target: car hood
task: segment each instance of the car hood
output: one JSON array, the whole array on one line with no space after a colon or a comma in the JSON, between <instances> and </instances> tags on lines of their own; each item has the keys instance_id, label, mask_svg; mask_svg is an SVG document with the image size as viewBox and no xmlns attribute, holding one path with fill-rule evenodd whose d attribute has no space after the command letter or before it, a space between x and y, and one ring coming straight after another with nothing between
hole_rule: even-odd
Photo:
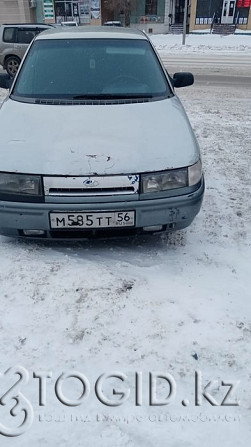
<instances>
[{"instance_id":1,"label":"car hood","mask_svg":"<svg viewBox=\"0 0 251 447\"><path fill-rule=\"evenodd\" d=\"M145 172L177 168L194 164L199 159L199 148L184 110L178 98L175 96L169 99L144 103L100 105L44 105L18 102L9 98L4 102L0 111L0 161L1 171L53 175L108 175Z\"/></svg>"}]
</instances>

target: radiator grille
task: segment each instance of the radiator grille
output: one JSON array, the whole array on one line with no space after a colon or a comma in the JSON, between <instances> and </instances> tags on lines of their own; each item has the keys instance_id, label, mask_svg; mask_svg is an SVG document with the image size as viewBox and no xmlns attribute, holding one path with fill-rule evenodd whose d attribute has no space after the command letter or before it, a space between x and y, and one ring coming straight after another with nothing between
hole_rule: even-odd
<instances>
[{"instance_id":1,"label":"radiator grille","mask_svg":"<svg viewBox=\"0 0 251 447\"><path fill-rule=\"evenodd\" d=\"M69 177L43 177L45 196L64 196L69 197L73 196L77 197L86 196L98 196L121 195L135 194L139 193L139 175L132 174L134 175L112 176Z\"/></svg>"}]
</instances>

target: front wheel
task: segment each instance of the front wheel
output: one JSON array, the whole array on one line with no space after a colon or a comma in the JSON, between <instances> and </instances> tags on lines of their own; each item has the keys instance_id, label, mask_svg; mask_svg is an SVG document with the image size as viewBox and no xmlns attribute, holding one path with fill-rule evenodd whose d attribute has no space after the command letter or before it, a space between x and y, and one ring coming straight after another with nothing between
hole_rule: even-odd
<instances>
[{"instance_id":1,"label":"front wheel","mask_svg":"<svg viewBox=\"0 0 251 447\"><path fill-rule=\"evenodd\" d=\"M10 56L6 61L5 65L7 73L11 76L14 77L16 74L20 64L20 60L19 58L15 56Z\"/></svg>"}]
</instances>

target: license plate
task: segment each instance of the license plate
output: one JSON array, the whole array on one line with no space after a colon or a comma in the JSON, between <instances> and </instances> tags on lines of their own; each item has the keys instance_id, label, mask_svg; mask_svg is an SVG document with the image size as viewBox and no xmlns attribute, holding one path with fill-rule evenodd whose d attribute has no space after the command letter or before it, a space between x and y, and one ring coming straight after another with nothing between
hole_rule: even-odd
<instances>
[{"instance_id":1,"label":"license plate","mask_svg":"<svg viewBox=\"0 0 251 447\"><path fill-rule=\"evenodd\" d=\"M128 211L126 212L83 212L75 213L77 212L69 213L50 213L50 220L51 228L55 229L60 228L108 228L129 227L133 227L135 222L135 211Z\"/></svg>"}]
</instances>

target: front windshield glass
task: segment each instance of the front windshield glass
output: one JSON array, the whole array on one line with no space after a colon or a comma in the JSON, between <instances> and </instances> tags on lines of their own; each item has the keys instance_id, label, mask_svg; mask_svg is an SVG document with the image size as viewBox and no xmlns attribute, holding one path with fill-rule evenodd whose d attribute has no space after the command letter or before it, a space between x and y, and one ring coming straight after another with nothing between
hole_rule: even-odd
<instances>
[{"instance_id":1,"label":"front windshield glass","mask_svg":"<svg viewBox=\"0 0 251 447\"><path fill-rule=\"evenodd\" d=\"M67 99L89 99L143 97L150 98L168 96L171 92L163 70L149 42L145 40L117 39L50 39L35 41L32 46L20 72L12 94L15 97L40 99L38 98Z\"/></svg>"}]
</instances>

